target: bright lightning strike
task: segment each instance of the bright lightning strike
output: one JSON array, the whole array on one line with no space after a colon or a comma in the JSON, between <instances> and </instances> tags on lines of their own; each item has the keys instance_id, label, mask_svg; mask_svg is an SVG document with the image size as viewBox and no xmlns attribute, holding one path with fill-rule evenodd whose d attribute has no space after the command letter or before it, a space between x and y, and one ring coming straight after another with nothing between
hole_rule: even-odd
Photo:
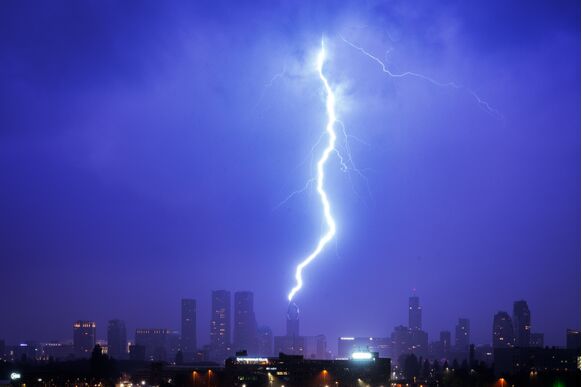
<instances>
[{"instance_id":1,"label":"bright lightning strike","mask_svg":"<svg viewBox=\"0 0 582 387\"><path fill-rule=\"evenodd\" d=\"M503 117L499 111L491 107L491 106L488 102L484 100L472 90L462 85L460 85L454 82L440 82L423 74L409 71L398 73L393 72L388 68L384 62L363 48L348 40L340 34L339 36L344 42L364 55L376 62L381 68L383 72L394 78L412 77L421 79L440 87L450 87L454 89L463 90L473 97L480 106L489 113L502 121Z\"/></svg>"},{"instance_id":2,"label":"bright lightning strike","mask_svg":"<svg viewBox=\"0 0 582 387\"><path fill-rule=\"evenodd\" d=\"M326 53L324 41L322 38L321 48L317 57L317 66L320 79L323 84L326 94L326 110L328 119L325 131L328 138L328 142L317 164L317 168L316 185L323 209L323 213L327 229L325 233L320 239L315 249L297 266L295 274L296 284L287 296L290 302L303 285L302 272L322 251L325 247L333 238L336 232L336 225L332 215L330 203L326 192L324 188L325 166L331 154L337 150L335 148L337 136L335 130L335 125L337 121L335 109L335 97L332 89L328 81L323 72L323 67L326 60Z\"/></svg>"}]
</instances>

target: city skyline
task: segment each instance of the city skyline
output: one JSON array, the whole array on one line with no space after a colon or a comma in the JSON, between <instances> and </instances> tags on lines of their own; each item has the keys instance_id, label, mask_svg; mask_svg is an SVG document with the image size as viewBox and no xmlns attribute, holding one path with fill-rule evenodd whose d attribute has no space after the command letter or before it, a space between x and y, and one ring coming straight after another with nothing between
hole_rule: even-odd
<instances>
[{"instance_id":1,"label":"city skyline","mask_svg":"<svg viewBox=\"0 0 582 387\"><path fill-rule=\"evenodd\" d=\"M124 359L128 357L127 344L139 344L136 336L150 331L167 335L176 335L173 345L187 356L192 356L206 347L210 359L220 362L240 350L245 350L254 355L273 356L277 353L264 354L258 352L261 347L259 343L260 332L267 329L271 337L271 349L276 342L275 336L284 337L302 336L309 337L300 328L300 315L297 307L291 304L284 315L285 327L282 331L275 331L255 319L254 312L254 293L249 291L235 291L232 299L230 290L217 290L211 292L210 297L213 303L210 323L198 320L197 300L192 298L182 299L180 303L182 322L179 329L168 325L153 327L138 323L139 328L132 331L126 329L126 321L117 318L109 320L104 334L99 335L100 331L96 326L95 320L77 320L73 325L73 336L69 338L53 338L41 340L28 338L15 342L4 342L5 346L32 342L43 343L72 343L75 356L89 356L95 343L107 343L109 354ZM328 342L327 349L331 356L340 356L342 340L353 340L353 338L388 340L388 353L392 354L394 341L407 340L407 344L397 352L408 353L426 356L429 351L434 351L436 343L440 343L441 351L455 353L468 353L470 345L482 346L495 348L532 347L565 347L572 344L567 336L570 331L580 333L579 327L564 327L562 339L559 343L546 343L544 332L532 332L531 313L526 300L518 300L513 303L513 317L504 311L499 311L492 315L492 329L488 332L490 340L483 343L473 340L470 319L459 317L455 325L432 334L422 330L423 306L415 289L414 294L408 297L408 326L400 324L388 329L385 334L355 334L348 332L342 336L330 337L322 331ZM528 330L532 337L537 335L536 340L528 337L527 344L520 340L519 332L520 323L518 319L521 313L526 315ZM205 325L211 327L205 332L196 330L198 325ZM408 338L399 337L397 332L405 333ZM171 360L168 355L164 353L164 359ZM201 344L192 347L192 342ZM408 345L412 346L411 350L405 349ZM337 347L333 344L337 338ZM120 344L125 341L125 348ZM541 341L544 345L535 344ZM414 347L423 342L422 346ZM112 337L114 342L110 344Z\"/></svg>"}]
</instances>

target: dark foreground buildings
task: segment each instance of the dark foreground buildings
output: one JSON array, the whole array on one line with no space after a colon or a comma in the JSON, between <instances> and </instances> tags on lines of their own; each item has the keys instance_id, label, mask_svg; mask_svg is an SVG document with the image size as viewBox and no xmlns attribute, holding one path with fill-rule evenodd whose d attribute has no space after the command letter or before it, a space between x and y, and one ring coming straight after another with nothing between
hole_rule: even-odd
<instances>
[{"instance_id":1,"label":"dark foreground buildings","mask_svg":"<svg viewBox=\"0 0 582 387\"><path fill-rule=\"evenodd\" d=\"M148 386L263 387L354 387L367 386L371 387L468 386L580 386L580 371L576 366L579 352L567 349L535 348L496 349L496 355L505 369L499 370L474 362L451 363L423 360L410 353L404 361L404 377L395 377L390 359L379 357L376 353L360 352L347 359L326 360L306 359L302 356L281 354L277 357L252 357L242 353L228 359L224 365L208 362L176 364L171 362L157 362L122 360L111 360L98 349L93 351L91 359L83 359L60 362L0 363L0 386L5 379L10 386L92 386L96 385L132 387ZM20 379L10 381L10 375L17 373Z\"/></svg>"},{"instance_id":2,"label":"dark foreground buildings","mask_svg":"<svg viewBox=\"0 0 582 387\"><path fill-rule=\"evenodd\" d=\"M236 357L228 359L225 366L223 378L223 385L234 386L284 386L288 387L333 386L372 386L389 385L391 370L390 358L380 358L377 353L363 352L354 358L338 360L320 360L306 359L301 356L280 354L279 358L251 358L244 356Z\"/></svg>"}]
</instances>

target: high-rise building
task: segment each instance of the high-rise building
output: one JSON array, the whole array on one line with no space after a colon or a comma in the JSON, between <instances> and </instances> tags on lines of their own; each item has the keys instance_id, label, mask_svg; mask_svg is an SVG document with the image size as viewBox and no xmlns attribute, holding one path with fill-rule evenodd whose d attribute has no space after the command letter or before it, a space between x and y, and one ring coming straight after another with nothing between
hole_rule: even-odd
<instances>
[{"instance_id":1,"label":"high-rise building","mask_svg":"<svg viewBox=\"0 0 582 387\"><path fill-rule=\"evenodd\" d=\"M299 331L299 309L295 303L291 302L288 307L286 325L286 332L287 336L300 336Z\"/></svg>"},{"instance_id":2,"label":"high-rise building","mask_svg":"<svg viewBox=\"0 0 582 387\"><path fill-rule=\"evenodd\" d=\"M299 327L299 311L297 305L294 303L289 303L286 316L286 334L283 336L274 336L274 349L275 355L282 353L289 355L304 355L305 353L306 342L304 337L300 336Z\"/></svg>"},{"instance_id":3,"label":"high-rise building","mask_svg":"<svg viewBox=\"0 0 582 387\"><path fill-rule=\"evenodd\" d=\"M531 317L529 308L526 301L522 300L514 302L513 310L513 321L514 325L515 345L517 347L523 347L521 348L529 347L530 342L531 324Z\"/></svg>"},{"instance_id":4,"label":"high-rise building","mask_svg":"<svg viewBox=\"0 0 582 387\"><path fill-rule=\"evenodd\" d=\"M192 299L181 299L181 328L180 347L185 359L189 359L193 357L196 352L197 346L196 323L196 300Z\"/></svg>"},{"instance_id":5,"label":"high-rise building","mask_svg":"<svg viewBox=\"0 0 582 387\"><path fill-rule=\"evenodd\" d=\"M257 329L257 355L262 357L266 357L273 356L273 336L272 331L268 326L262 326Z\"/></svg>"},{"instance_id":6,"label":"high-rise building","mask_svg":"<svg viewBox=\"0 0 582 387\"><path fill-rule=\"evenodd\" d=\"M411 331L408 327L404 326L396 326L391 334L391 338L392 357L396 363L398 362L403 354L407 354L412 352L412 342Z\"/></svg>"},{"instance_id":7,"label":"high-rise building","mask_svg":"<svg viewBox=\"0 0 582 387\"><path fill-rule=\"evenodd\" d=\"M428 333L422 330L418 329L410 329L411 352L418 357L426 358L428 353Z\"/></svg>"},{"instance_id":8,"label":"high-rise building","mask_svg":"<svg viewBox=\"0 0 582 387\"><path fill-rule=\"evenodd\" d=\"M230 292L225 290L212 291L211 302L210 344L210 354L211 360L222 361L230 355L231 349L231 299Z\"/></svg>"},{"instance_id":9,"label":"high-rise building","mask_svg":"<svg viewBox=\"0 0 582 387\"><path fill-rule=\"evenodd\" d=\"M409 299L409 328L412 330L422 330L422 309L419 302L419 297L415 296L411 296Z\"/></svg>"},{"instance_id":10,"label":"high-rise building","mask_svg":"<svg viewBox=\"0 0 582 387\"><path fill-rule=\"evenodd\" d=\"M80 321L75 322L73 326L73 344L76 357L90 357L93 349L96 343L96 323L91 321Z\"/></svg>"},{"instance_id":11,"label":"high-rise building","mask_svg":"<svg viewBox=\"0 0 582 387\"><path fill-rule=\"evenodd\" d=\"M468 353L469 349L470 339L470 324L469 319L463 318L459 318L458 324L456 325L455 334L455 349L457 352Z\"/></svg>"},{"instance_id":12,"label":"high-rise building","mask_svg":"<svg viewBox=\"0 0 582 387\"><path fill-rule=\"evenodd\" d=\"M534 333L532 332L530 336L530 347L539 348L543 348L544 346L544 334L542 333Z\"/></svg>"},{"instance_id":13,"label":"high-rise building","mask_svg":"<svg viewBox=\"0 0 582 387\"><path fill-rule=\"evenodd\" d=\"M440 342L440 346L442 351L442 355L447 355L451 350L451 332L449 331L441 331L439 336Z\"/></svg>"},{"instance_id":14,"label":"high-rise building","mask_svg":"<svg viewBox=\"0 0 582 387\"><path fill-rule=\"evenodd\" d=\"M151 329L136 329L135 336L135 347L138 348L143 347L145 351L145 359L152 361L167 361L174 360L174 357L178 350L179 346L179 332L161 328L153 328Z\"/></svg>"},{"instance_id":15,"label":"high-rise building","mask_svg":"<svg viewBox=\"0 0 582 387\"><path fill-rule=\"evenodd\" d=\"M108 321L107 338L107 343L108 355L113 358L118 359L125 359L128 354L126 326L124 321L117 319Z\"/></svg>"},{"instance_id":16,"label":"high-rise building","mask_svg":"<svg viewBox=\"0 0 582 387\"><path fill-rule=\"evenodd\" d=\"M569 349L580 349L581 347L581 341L580 330L571 329L567 329L566 338L566 347Z\"/></svg>"},{"instance_id":17,"label":"high-rise building","mask_svg":"<svg viewBox=\"0 0 582 387\"><path fill-rule=\"evenodd\" d=\"M235 293L234 298L234 339L233 348L235 351L246 350L248 354L256 355L257 349L257 328L254 310L253 299L253 293L249 291L240 291Z\"/></svg>"},{"instance_id":18,"label":"high-rise building","mask_svg":"<svg viewBox=\"0 0 582 387\"><path fill-rule=\"evenodd\" d=\"M492 340L492 348L512 348L514 345L514 337L513 324L508 312L500 311L494 315L493 321Z\"/></svg>"}]
</instances>

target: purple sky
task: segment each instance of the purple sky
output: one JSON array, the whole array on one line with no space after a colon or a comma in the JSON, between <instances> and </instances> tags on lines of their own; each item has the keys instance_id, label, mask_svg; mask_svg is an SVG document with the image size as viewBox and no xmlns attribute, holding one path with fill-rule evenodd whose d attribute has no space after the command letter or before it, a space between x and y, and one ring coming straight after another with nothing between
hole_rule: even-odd
<instances>
[{"instance_id":1,"label":"purple sky","mask_svg":"<svg viewBox=\"0 0 582 387\"><path fill-rule=\"evenodd\" d=\"M71 338L74 319L96 319L100 338L105 336L107 319L124 318L131 332L136 327L179 327L180 297L195 297L199 304L199 342L207 343L211 289L254 290L258 322L271 326L276 334L283 334L287 293L293 285L294 266L316 243L322 224L318 197L312 189L277 207L289 193L302 187L313 172L309 154L326 121L322 87L312 63L323 34L331 51L325 70L339 96L339 115L351 136L352 159L365 176L341 172L336 158L329 162L327 184L338 225L337 241L305 273L305 287L297 296L304 334L326 333L333 349L338 335L388 335L395 325L407 323L407 298L416 287L430 340L436 340L439 330L453 330L458 317L470 317L474 343L490 343L493 314L499 310L511 311L513 300L526 299L532 312L533 331L546 333L546 344L564 345L566 327L580 328L580 3L576 1L446 1L442 2L378 1L328 2L259 1L246 3L214 0L178 3L93 1L41 2L3 1L0 6L0 248L2 283L0 295L0 336L9 342ZM414 71L444 82L454 81L473 90L504 116L502 120L486 112L466 90L436 86L420 79L388 77L377 64L340 40L341 34L384 60L394 72Z\"/></svg>"}]
</instances>

